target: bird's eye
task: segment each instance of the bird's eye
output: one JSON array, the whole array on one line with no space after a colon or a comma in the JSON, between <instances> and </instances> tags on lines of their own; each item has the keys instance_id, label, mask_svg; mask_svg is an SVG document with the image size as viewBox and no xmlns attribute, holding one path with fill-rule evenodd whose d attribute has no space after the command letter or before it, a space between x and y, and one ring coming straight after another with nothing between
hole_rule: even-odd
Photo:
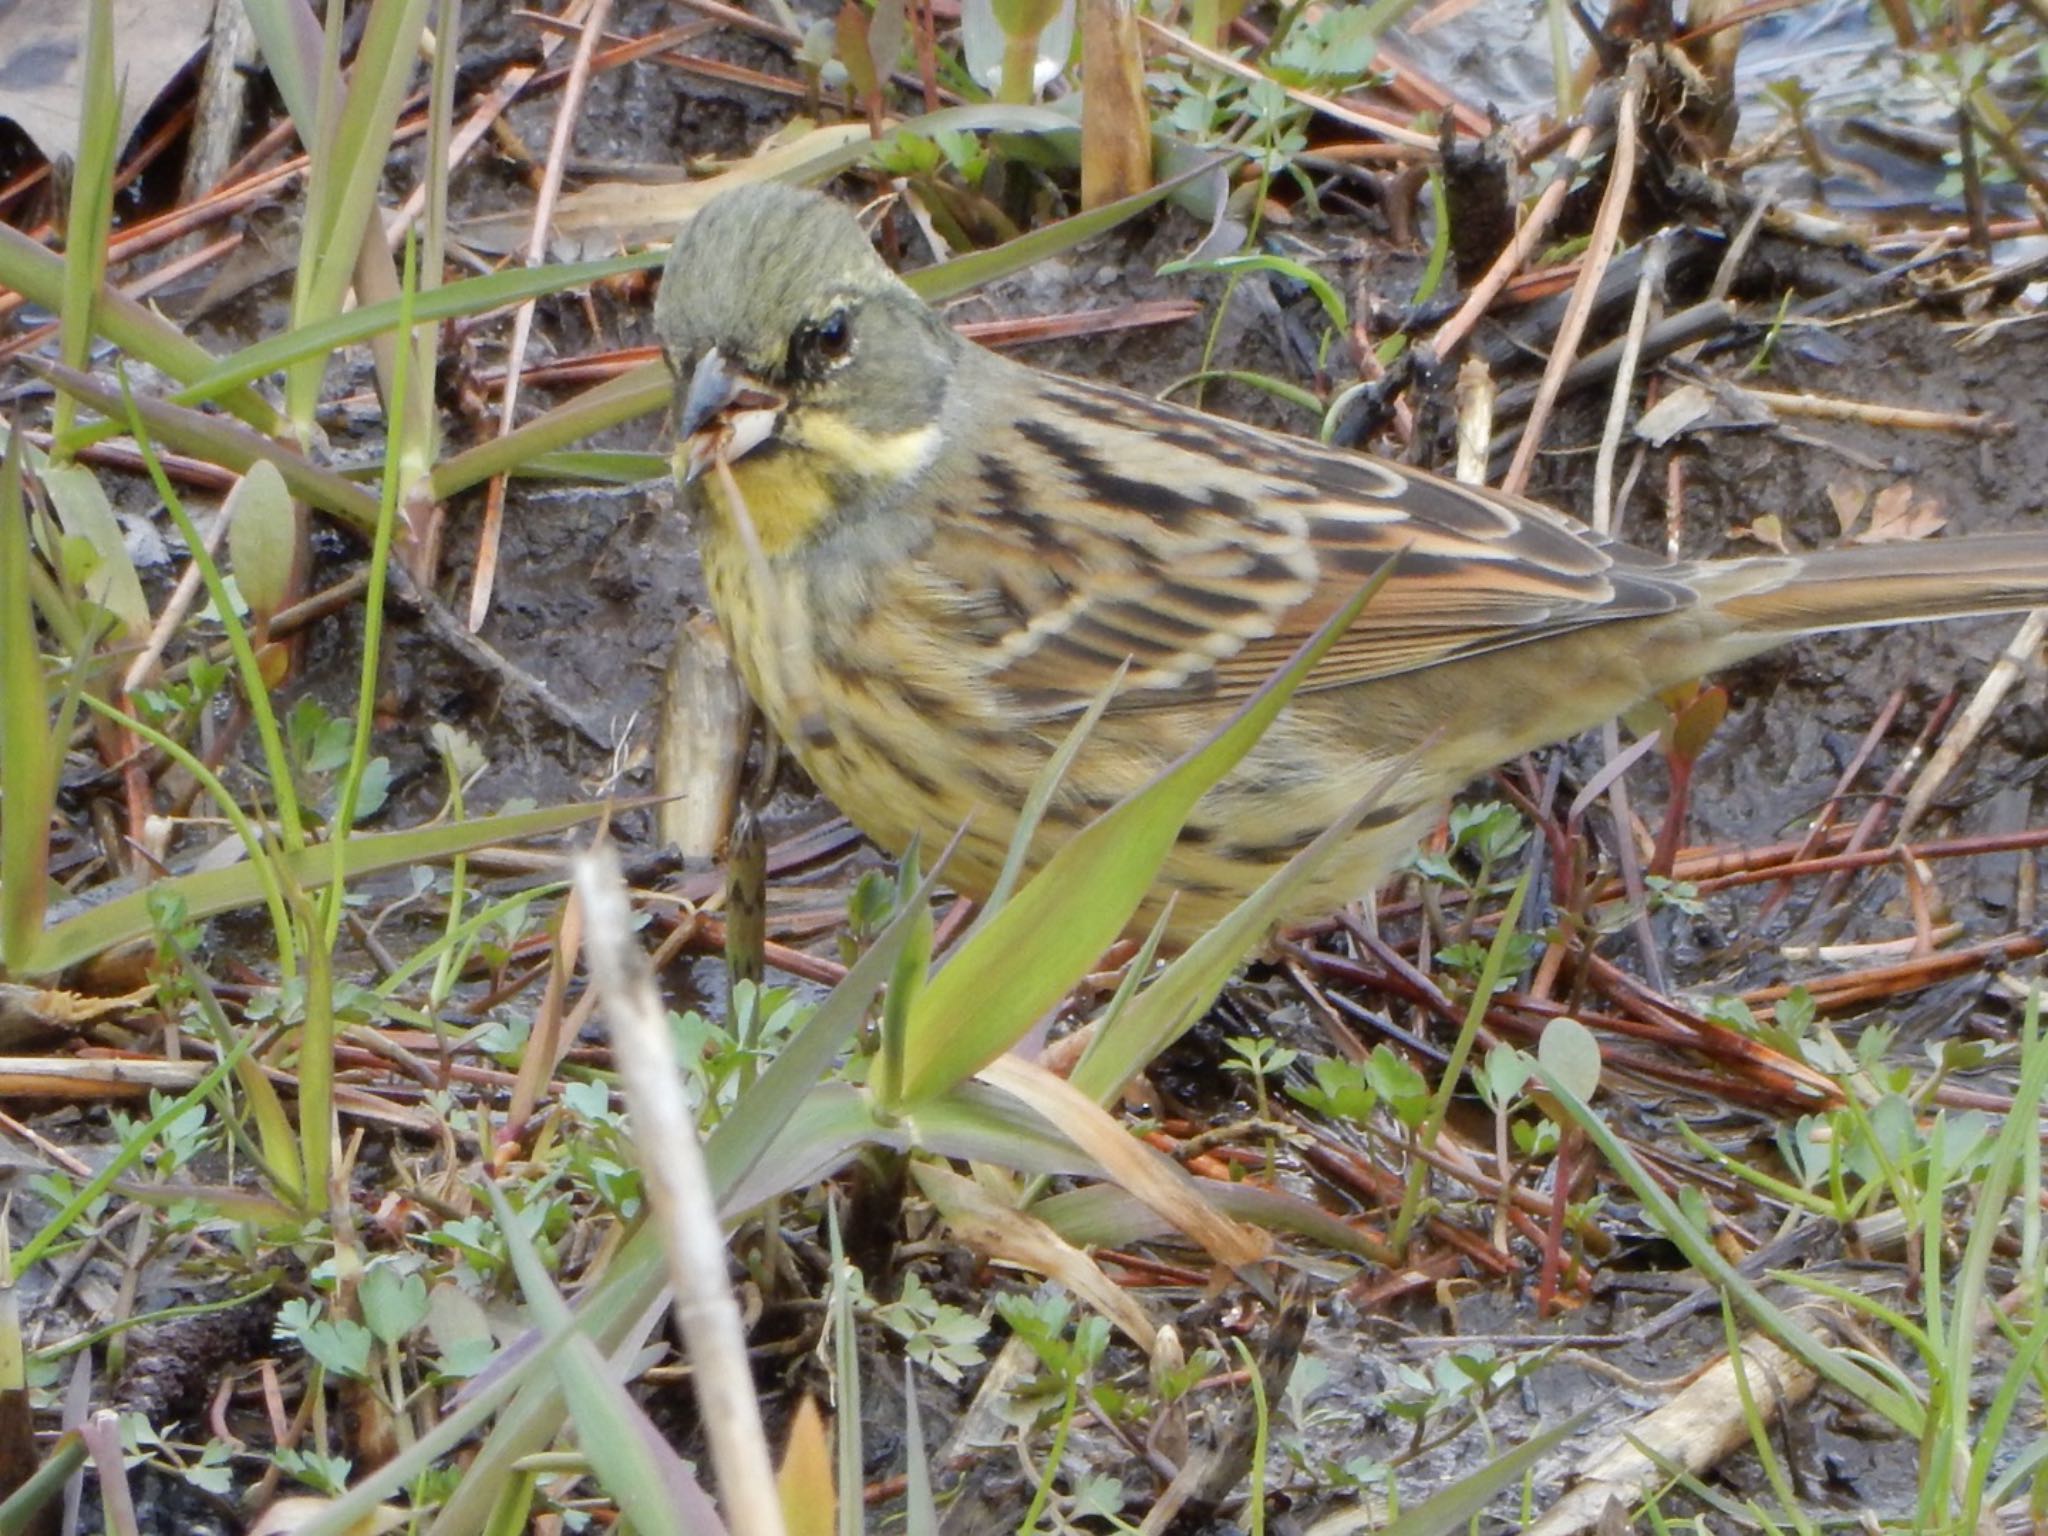
<instances>
[{"instance_id":1,"label":"bird's eye","mask_svg":"<svg viewBox=\"0 0 2048 1536\"><path fill-rule=\"evenodd\" d=\"M845 309L835 309L823 319L806 326L798 333L796 352L801 362L813 367L827 366L843 361L850 352L852 341L850 319Z\"/></svg>"}]
</instances>

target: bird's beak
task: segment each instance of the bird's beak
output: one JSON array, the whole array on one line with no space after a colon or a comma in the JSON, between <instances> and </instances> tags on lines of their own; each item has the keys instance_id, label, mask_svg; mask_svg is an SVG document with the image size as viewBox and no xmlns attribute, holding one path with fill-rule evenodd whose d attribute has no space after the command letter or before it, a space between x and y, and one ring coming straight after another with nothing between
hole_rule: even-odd
<instances>
[{"instance_id":1,"label":"bird's beak","mask_svg":"<svg viewBox=\"0 0 2048 1536\"><path fill-rule=\"evenodd\" d=\"M773 436L788 401L785 396L735 369L715 346L700 356L684 395L679 428L679 465L684 483L694 481L718 456L735 462Z\"/></svg>"}]
</instances>

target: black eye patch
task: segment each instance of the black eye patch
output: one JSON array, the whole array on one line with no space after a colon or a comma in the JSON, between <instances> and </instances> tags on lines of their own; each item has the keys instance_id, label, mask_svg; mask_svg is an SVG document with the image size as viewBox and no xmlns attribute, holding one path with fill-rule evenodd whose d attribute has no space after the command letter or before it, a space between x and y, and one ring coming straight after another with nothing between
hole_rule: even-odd
<instances>
[{"instance_id":1,"label":"black eye patch","mask_svg":"<svg viewBox=\"0 0 2048 1536\"><path fill-rule=\"evenodd\" d=\"M850 356L853 343L852 323L848 311L842 307L833 310L822 319L802 325L792 336L789 351L791 371L801 376L816 377Z\"/></svg>"}]
</instances>

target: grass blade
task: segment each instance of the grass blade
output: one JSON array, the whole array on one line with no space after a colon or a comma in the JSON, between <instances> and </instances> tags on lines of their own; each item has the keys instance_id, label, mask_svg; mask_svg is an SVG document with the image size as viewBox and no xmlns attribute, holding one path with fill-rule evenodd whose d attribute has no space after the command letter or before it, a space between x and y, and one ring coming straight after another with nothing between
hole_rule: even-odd
<instances>
[{"instance_id":1,"label":"grass blade","mask_svg":"<svg viewBox=\"0 0 2048 1536\"><path fill-rule=\"evenodd\" d=\"M1540 1062L1538 1068L1552 1096L1598 1147L1613 1169L1629 1184L1646 1211L1696 1268L1735 1297L1747 1313L1769 1334L1822 1375L1917 1439L1924 1427L1925 1411L1901 1392L1825 1344L1758 1289L1722 1256L1709 1237L1695 1226L1598 1114Z\"/></svg>"},{"instance_id":2,"label":"grass blade","mask_svg":"<svg viewBox=\"0 0 2048 1536\"><path fill-rule=\"evenodd\" d=\"M93 324L99 335L120 349L181 381L199 378L220 365L214 355L147 306L103 286L93 295ZM32 303L54 311L64 305L65 261L8 225L0 221L0 287L11 288ZM221 398L224 407L262 432L275 431L282 424L275 410L247 386L232 389Z\"/></svg>"},{"instance_id":3,"label":"grass blade","mask_svg":"<svg viewBox=\"0 0 2048 1536\"><path fill-rule=\"evenodd\" d=\"M1250 948L1268 932L1291 894L1399 783L1415 759L1413 753L1389 768L1363 799L1276 872L1226 918L1199 938L1154 982L1138 994L1111 1026L1100 1029L1071 1076L1076 1088L1103 1103L1204 1014Z\"/></svg>"},{"instance_id":4,"label":"grass blade","mask_svg":"<svg viewBox=\"0 0 2048 1536\"><path fill-rule=\"evenodd\" d=\"M105 276L121 108L114 73L112 0L88 0L85 56L80 79L80 134L65 230L63 302L60 313L59 357L68 367L83 368L89 356L93 332L95 300ZM60 437L69 427L76 402L60 395L53 417L53 436Z\"/></svg>"},{"instance_id":5,"label":"grass blade","mask_svg":"<svg viewBox=\"0 0 2048 1536\"><path fill-rule=\"evenodd\" d=\"M248 428L163 400L137 395L133 405L154 438L185 452L241 473L260 460L268 460L279 470L295 497L324 509L367 537L375 531L378 499L343 475L314 465L299 454ZM126 408L120 390L84 373L57 365L28 365L65 391L115 419L124 419Z\"/></svg>"},{"instance_id":6,"label":"grass blade","mask_svg":"<svg viewBox=\"0 0 2048 1536\"><path fill-rule=\"evenodd\" d=\"M428 490L435 499L442 500L500 474L516 472L544 454L565 449L598 432L670 405L676 385L663 364L655 362L640 365L546 412L509 433L485 441L438 464L431 473Z\"/></svg>"},{"instance_id":7,"label":"grass blade","mask_svg":"<svg viewBox=\"0 0 2048 1536\"><path fill-rule=\"evenodd\" d=\"M194 921L264 901L265 879L248 863L161 879L148 890L123 895L48 926L36 940L15 974L30 976L52 975L106 950L149 935L153 930L149 909L150 890L176 895ZM616 804L558 806L404 831L358 835L349 839L343 874L350 880L430 862L491 845L554 833L619 809ZM334 852L324 843L277 860L278 873L308 892L322 888L335 872Z\"/></svg>"},{"instance_id":8,"label":"grass blade","mask_svg":"<svg viewBox=\"0 0 2048 1536\"><path fill-rule=\"evenodd\" d=\"M45 910L49 820L54 789L53 756L49 749L49 705L31 599L29 538L22 484L24 445L20 432L9 429L0 469L0 801L8 810L0 822L0 968L20 976L40 934Z\"/></svg>"}]
</instances>

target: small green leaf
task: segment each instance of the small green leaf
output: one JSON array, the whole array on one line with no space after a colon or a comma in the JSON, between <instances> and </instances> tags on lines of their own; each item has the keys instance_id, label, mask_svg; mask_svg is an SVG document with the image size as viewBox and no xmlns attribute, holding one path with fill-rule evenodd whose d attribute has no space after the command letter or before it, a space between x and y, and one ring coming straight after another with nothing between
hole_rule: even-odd
<instances>
[{"instance_id":1,"label":"small green leaf","mask_svg":"<svg viewBox=\"0 0 2048 1536\"><path fill-rule=\"evenodd\" d=\"M365 1323L378 1340L388 1347L397 1344L428 1318L429 1296L425 1280L418 1274L403 1274L393 1262L378 1262L371 1265L359 1288L358 1297Z\"/></svg>"},{"instance_id":2,"label":"small green leaf","mask_svg":"<svg viewBox=\"0 0 2048 1536\"><path fill-rule=\"evenodd\" d=\"M1545 1027L1538 1045L1538 1060L1551 1076L1566 1086L1579 1098L1589 1101L1595 1095L1601 1078L1602 1059L1597 1040L1582 1023L1567 1016L1553 1018Z\"/></svg>"},{"instance_id":3,"label":"small green leaf","mask_svg":"<svg viewBox=\"0 0 2048 1536\"><path fill-rule=\"evenodd\" d=\"M1265 61L1273 76L1287 84L1302 85L1334 80L1354 82L1366 74L1377 54L1379 22L1369 8L1358 6L1332 7L1313 20L1302 20L1289 30L1279 47L1271 51Z\"/></svg>"},{"instance_id":4,"label":"small green leaf","mask_svg":"<svg viewBox=\"0 0 2048 1536\"><path fill-rule=\"evenodd\" d=\"M112 615L128 638L146 635L151 623L149 609L117 519L96 474L81 465L40 465L39 478L66 533L87 543L96 558L81 584L84 598Z\"/></svg>"},{"instance_id":5,"label":"small green leaf","mask_svg":"<svg viewBox=\"0 0 2048 1536\"><path fill-rule=\"evenodd\" d=\"M300 535L298 515L281 472L268 459L254 462L229 493L223 510L229 519L227 536L230 564L242 597L259 625L267 626L271 618L294 598Z\"/></svg>"}]
</instances>

